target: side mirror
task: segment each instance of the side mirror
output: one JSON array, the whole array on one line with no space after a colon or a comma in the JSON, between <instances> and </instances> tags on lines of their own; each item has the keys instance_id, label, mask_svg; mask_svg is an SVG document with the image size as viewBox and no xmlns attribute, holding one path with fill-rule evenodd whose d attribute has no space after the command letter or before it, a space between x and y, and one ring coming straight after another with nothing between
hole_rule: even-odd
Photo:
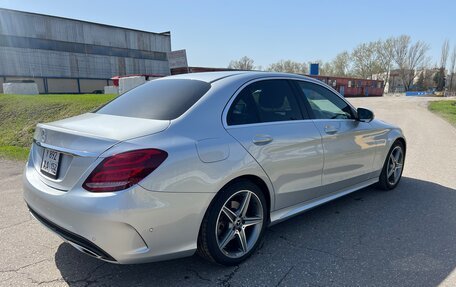
<instances>
[{"instance_id":1,"label":"side mirror","mask_svg":"<svg viewBox=\"0 0 456 287\"><path fill-rule=\"evenodd\" d=\"M373 120L374 118L374 114L371 110L364 108L359 108L357 109L357 113L358 117L357 120L363 122L369 122Z\"/></svg>"}]
</instances>

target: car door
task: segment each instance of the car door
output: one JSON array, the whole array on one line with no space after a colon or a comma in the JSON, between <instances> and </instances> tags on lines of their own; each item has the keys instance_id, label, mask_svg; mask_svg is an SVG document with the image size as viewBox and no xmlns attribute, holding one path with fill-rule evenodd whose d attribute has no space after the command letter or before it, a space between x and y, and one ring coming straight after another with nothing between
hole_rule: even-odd
<instances>
[{"instance_id":1,"label":"car door","mask_svg":"<svg viewBox=\"0 0 456 287\"><path fill-rule=\"evenodd\" d=\"M320 196L321 175L323 166L323 153L320 133L305 110L301 110L290 82L285 79L270 79L251 82L245 85L229 104L226 114L225 126L228 133L234 137L255 159L264 170L271 180L275 193L275 210L285 207Z\"/></svg>"},{"instance_id":2,"label":"car door","mask_svg":"<svg viewBox=\"0 0 456 287\"><path fill-rule=\"evenodd\" d=\"M367 180L372 177L372 171L376 148L375 139L376 133L373 133L370 123L362 122L356 119L356 110L340 96L334 92L320 84L306 81L296 81L302 102L312 116L313 120L321 135L324 149L324 163L322 183L324 192L331 193Z\"/></svg>"}]
</instances>

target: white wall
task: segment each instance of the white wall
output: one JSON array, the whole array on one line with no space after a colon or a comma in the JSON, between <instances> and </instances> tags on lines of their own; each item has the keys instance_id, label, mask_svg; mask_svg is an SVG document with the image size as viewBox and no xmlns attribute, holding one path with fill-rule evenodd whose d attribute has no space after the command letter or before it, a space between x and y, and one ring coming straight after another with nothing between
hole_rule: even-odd
<instances>
[{"instance_id":1,"label":"white wall","mask_svg":"<svg viewBox=\"0 0 456 287\"><path fill-rule=\"evenodd\" d=\"M3 90L4 94L28 94L32 95L39 94L38 87L39 86L35 83L3 83Z\"/></svg>"},{"instance_id":2,"label":"white wall","mask_svg":"<svg viewBox=\"0 0 456 287\"><path fill-rule=\"evenodd\" d=\"M146 81L145 77L143 76L133 76L135 77L130 77L120 78L119 81L119 94L122 94L136 87L145 83Z\"/></svg>"}]
</instances>

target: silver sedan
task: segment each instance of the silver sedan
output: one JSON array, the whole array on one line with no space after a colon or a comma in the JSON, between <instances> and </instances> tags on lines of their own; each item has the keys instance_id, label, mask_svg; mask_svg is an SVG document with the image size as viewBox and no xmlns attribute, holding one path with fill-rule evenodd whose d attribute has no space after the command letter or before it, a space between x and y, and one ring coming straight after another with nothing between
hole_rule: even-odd
<instances>
[{"instance_id":1,"label":"silver sedan","mask_svg":"<svg viewBox=\"0 0 456 287\"><path fill-rule=\"evenodd\" d=\"M249 257L259 245L266 227L324 203L375 183L384 190L394 189L401 179L407 145L402 131L396 127L375 119L372 112L363 108L356 109L334 90L318 80L291 74L256 72L215 72L180 75L151 81L120 96L93 112L54 122L37 125L31 150L24 174L24 197L32 215L47 227L82 252L106 261L123 264L157 261L198 254L214 262L227 265L237 264Z\"/></svg>"}]
</instances>

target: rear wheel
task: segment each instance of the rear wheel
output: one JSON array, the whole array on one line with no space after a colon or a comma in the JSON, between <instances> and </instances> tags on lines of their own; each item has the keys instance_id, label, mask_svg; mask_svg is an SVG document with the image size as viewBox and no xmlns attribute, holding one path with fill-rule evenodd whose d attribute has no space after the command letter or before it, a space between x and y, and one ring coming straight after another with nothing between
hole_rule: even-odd
<instances>
[{"instance_id":1,"label":"rear wheel","mask_svg":"<svg viewBox=\"0 0 456 287\"><path fill-rule=\"evenodd\" d=\"M221 190L207 212L203 221L200 232L198 242L198 253L203 257L217 263L225 265L234 265L238 264L250 256L256 249L263 235L266 226L267 218L267 208L265 198L259 187L248 181L238 181Z\"/></svg>"},{"instance_id":2,"label":"rear wheel","mask_svg":"<svg viewBox=\"0 0 456 287\"><path fill-rule=\"evenodd\" d=\"M390 190L395 188L399 182L402 175L405 157L405 152L404 145L400 141L396 141L391 148L386 159L380 176L378 185L381 189L386 190Z\"/></svg>"}]
</instances>

